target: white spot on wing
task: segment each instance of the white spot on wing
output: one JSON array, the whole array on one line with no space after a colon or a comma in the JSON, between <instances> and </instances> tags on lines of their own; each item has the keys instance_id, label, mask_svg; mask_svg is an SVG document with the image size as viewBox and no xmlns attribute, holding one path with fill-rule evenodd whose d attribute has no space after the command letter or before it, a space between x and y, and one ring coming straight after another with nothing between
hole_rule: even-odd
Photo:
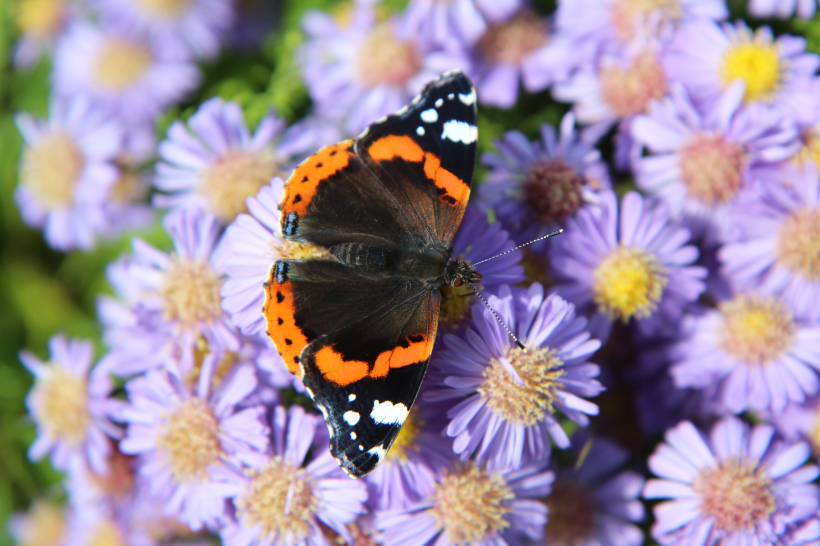
<instances>
[{"instance_id":1,"label":"white spot on wing","mask_svg":"<svg viewBox=\"0 0 820 546\"><path fill-rule=\"evenodd\" d=\"M392 404L389 400L381 403L377 399L369 416L377 423L382 424L394 424L401 425L405 420L409 410L403 403Z\"/></svg>"},{"instance_id":2,"label":"white spot on wing","mask_svg":"<svg viewBox=\"0 0 820 546\"><path fill-rule=\"evenodd\" d=\"M442 139L448 139L456 143L461 142L465 144L470 144L476 141L477 137L477 127L462 121L456 120L448 120L443 126Z\"/></svg>"},{"instance_id":3,"label":"white spot on wing","mask_svg":"<svg viewBox=\"0 0 820 546\"><path fill-rule=\"evenodd\" d=\"M343 414L343 419L351 426L355 426L359 422L360 418L360 413L352 411L348 411Z\"/></svg>"},{"instance_id":4,"label":"white spot on wing","mask_svg":"<svg viewBox=\"0 0 820 546\"><path fill-rule=\"evenodd\" d=\"M348 398L349 402L352 402L356 400L356 395L354 394L350 394Z\"/></svg>"},{"instance_id":5,"label":"white spot on wing","mask_svg":"<svg viewBox=\"0 0 820 546\"><path fill-rule=\"evenodd\" d=\"M438 112L434 109L428 109L421 112L420 116L422 120L426 123L435 123L438 119Z\"/></svg>"},{"instance_id":6,"label":"white spot on wing","mask_svg":"<svg viewBox=\"0 0 820 546\"><path fill-rule=\"evenodd\" d=\"M360 445L358 446L360 451L364 451L364 449L362 445Z\"/></svg>"},{"instance_id":7,"label":"white spot on wing","mask_svg":"<svg viewBox=\"0 0 820 546\"><path fill-rule=\"evenodd\" d=\"M439 98L440 99L437 99L435 103L435 107L438 108L442 106L444 102L443 99Z\"/></svg>"},{"instance_id":8,"label":"white spot on wing","mask_svg":"<svg viewBox=\"0 0 820 546\"><path fill-rule=\"evenodd\" d=\"M386 451L381 444L367 451L369 452L367 453L375 454L378 458L381 461L384 457L386 455Z\"/></svg>"},{"instance_id":9,"label":"white spot on wing","mask_svg":"<svg viewBox=\"0 0 820 546\"><path fill-rule=\"evenodd\" d=\"M350 435L351 440L355 440L354 441L357 439L357 435L356 432L351 432Z\"/></svg>"},{"instance_id":10,"label":"white spot on wing","mask_svg":"<svg viewBox=\"0 0 820 546\"><path fill-rule=\"evenodd\" d=\"M450 93L447 98L450 100L454 99L455 96L454 93Z\"/></svg>"},{"instance_id":11,"label":"white spot on wing","mask_svg":"<svg viewBox=\"0 0 820 546\"><path fill-rule=\"evenodd\" d=\"M423 136L425 135L425 131L424 127L420 126L418 127L417 127L416 131L419 136Z\"/></svg>"},{"instance_id":12,"label":"white spot on wing","mask_svg":"<svg viewBox=\"0 0 820 546\"><path fill-rule=\"evenodd\" d=\"M474 87L468 95L463 94L459 94L459 98L462 103L469 106L475 103L476 97L476 93Z\"/></svg>"}]
</instances>

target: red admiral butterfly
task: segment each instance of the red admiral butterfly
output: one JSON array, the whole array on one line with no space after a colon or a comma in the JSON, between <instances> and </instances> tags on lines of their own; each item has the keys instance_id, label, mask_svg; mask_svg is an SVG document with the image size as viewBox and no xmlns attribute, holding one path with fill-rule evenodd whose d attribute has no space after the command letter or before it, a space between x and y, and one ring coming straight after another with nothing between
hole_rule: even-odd
<instances>
[{"instance_id":1,"label":"red admiral butterfly","mask_svg":"<svg viewBox=\"0 0 820 546\"><path fill-rule=\"evenodd\" d=\"M460 71L452 71L427 84L411 104L369 126L358 138L325 147L298 166L287 181L281 207L281 232L286 240L323 247L328 252L325 259L276 261L270 270L264 310L268 333L291 372L301 376L317 407L322 411L331 433L331 451L347 474L356 479L371 471L382 460L402 427L424 378L436 336L442 286L480 283L481 275L451 256L451 245L462 219L470 193L476 158L477 121L476 92L470 80Z\"/></svg>"}]
</instances>

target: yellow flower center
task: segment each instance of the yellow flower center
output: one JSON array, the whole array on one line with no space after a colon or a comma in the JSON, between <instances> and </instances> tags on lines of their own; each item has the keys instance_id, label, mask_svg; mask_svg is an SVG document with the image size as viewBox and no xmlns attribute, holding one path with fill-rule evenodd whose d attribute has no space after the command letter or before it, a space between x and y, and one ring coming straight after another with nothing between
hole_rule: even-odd
<instances>
[{"instance_id":1,"label":"yellow flower center","mask_svg":"<svg viewBox=\"0 0 820 546\"><path fill-rule=\"evenodd\" d=\"M69 135L59 132L55 132L48 135L32 146L25 149L22 159L21 174L22 184L30 190L38 202L47 209L51 210L68 207L73 203L75 189L84 169L85 163L83 155L73 139Z\"/></svg>"},{"instance_id":2,"label":"yellow flower center","mask_svg":"<svg viewBox=\"0 0 820 546\"><path fill-rule=\"evenodd\" d=\"M543 499L549 510L549 517L545 530L545 534L548 544L555 546L582 546L587 544L587 540L594 532L594 518L596 511L594 500L588 490L575 480L560 477L553 485L552 491L549 496Z\"/></svg>"},{"instance_id":3,"label":"yellow flower center","mask_svg":"<svg viewBox=\"0 0 820 546\"><path fill-rule=\"evenodd\" d=\"M472 296L474 293L470 286L465 284L459 287L455 287L448 285L441 288L442 298L440 307L439 324L447 327L457 326L462 323L469 315L473 301Z\"/></svg>"},{"instance_id":4,"label":"yellow flower center","mask_svg":"<svg viewBox=\"0 0 820 546\"><path fill-rule=\"evenodd\" d=\"M636 30L643 24L647 22L648 18L653 12L662 11L662 20L678 20L683 14L678 0L617 0L611 4L610 18L616 35L622 42L628 42L635 38Z\"/></svg>"},{"instance_id":5,"label":"yellow flower center","mask_svg":"<svg viewBox=\"0 0 820 546\"><path fill-rule=\"evenodd\" d=\"M64 441L73 447L80 445L86 438L91 419L88 408L87 384L85 379L74 375L63 368L52 364L45 373L35 384L32 390L32 398L36 401L34 413L35 419L42 428L45 435L50 438Z\"/></svg>"},{"instance_id":6,"label":"yellow flower center","mask_svg":"<svg viewBox=\"0 0 820 546\"><path fill-rule=\"evenodd\" d=\"M149 192L149 186L145 184L143 179L139 172L126 168L122 168L120 175L115 184L111 187L110 200L114 203L125 205L144 200L147 196Z\"/></svg>"},{"instance_id":7,"label":"yellow flower center","mask_svg":"<svg viewBox=\"0 0 820 546\"><path fill-rule=\"evenodd\" d=\"M809 439L812 445L815 454L820 454L820 407L816 412L814 426L810 434Z\"/></svg>"},{"instance_id":8,"label":"yellow flower center","mask_svg":"<svg viewBox=\"0 0 820 546\"><path fill-rule=\"evenodd\" d=\"M397 39L389 22L384 22L376 26L364 40L357 52L358 63L357 70L361 82L368 87L374 87L381 84L394 85L402 85L419 71L421 64L421 57L411 42L403 42Z\"/></svg>"},{"instance_id":9,"label":"yellow flower center","mask_svg":"<svg viewBox=\"0 0 820 546\"><path fill-rule=\"evenodd\" d=\"M680 153L681 176L687 188L689 196L707 206L712 206L730 202L741 188L744 153L742 146L724 139L720 136L711 134L700 134L694 136L683 148Z\"/></svg>"},{"instance_id":10,"label":"yellow flower center","mask_svg":"<svg viewBox=\"0 0 820 546\"><path fill-rule=\"evenodd\" d=\"M220 291L223 281L222 276L216 273L207 262L191 260L182 260L176 259L170 266L159 288L159 294L162 299L162 305L163 315L166 320L177 322L186 330L193 330L202 324L212 324L222 313Z\"/></svg>"},{"instance_id":11,"label":"yellow flower center","mask_svg":"<svg viewBox=\"0 0 820 546\"><path fill-rule=\"evenodd\" d=\"M226 223L231 222L238 214L247 212L246 198L256 196L260 188L268 184L274 176L283 174L279 169L270 150L264 150L257 153L242 151L232 152L221 158L205 173L197 190L208 202L209 211Z\"/></svg>"},{"instance_id":12,"label":"yellow flower center","mask_svg":"<svg viewBox=\"0 0 820 546\"><path fill-rule=\"evenodd\" d=\"M198 384L205 357L210 353L210 349L206 340L200 335L196 342L194 350L194 364L192 369L186 377L186 381L190 388L195 388ZM223 351L222 355L216 366L211 383L211 388L216 388L233 368L241 359L241 355L232 351Z\"/></svg>"},{"instance_id":13,"label":"yellow flower center","mask_svg":"<svg viewBox=\"0 0 820 546\"><path fill-rule=\"evenodd\" d=\"M288 465L277 455L264 468L245 472L251 480L248 492L234 501L237 512L237 518L245 528L259 527L259 539L274 543L299 543L311 533L311 525L318 502L308 475L305 470Z\"/></svg>"},{"instance_id":14,"label":"yellow flower center","mask_svg":"<svg viewBox=\"0 0 820 546\"><path fill-rule=\"evenodd\" d=\"M30 33L38 36L47 37L56 35L62 23L66 4L65 0L23 0L18 4L17 21L18 27L22 33Z\"/></svg>"},{"instance_id":15,"label":"yellow flower center","mask_svg":"<svg viewBox=\"0 0 820 546\"><path fill-rule=\"evenodd\" d=\"M608 315L611 319L619 319L626 322L634 316L645 318L652 314L661 300L667 281L665 268L659 264L655 255L643 249L618 246L593 272L594 287L593 285L594 300L600 311Z\"/></svg>"},{"instance_id":16,"label":"yellow flower center","mask_svg":"<svg viewBox=\"0 0 820 546\"><path fill-rule=\"evenodd\" d=\"M66 524L61 508L53 503L43 500L39 500L34 502L27 512L25 520L17 538L19 546L52 546L63 543Z\"/></svg>"},{"instance_id":17,"label":"yellow flower center","mask_svg":"<svg viewBox=\"0 0 820 546\"><path fill-rule=\"evenodd\" d=\"M736 460L724 462L714 468L704 468L694 481L693 488L701 499L700 511L707 517L713 519L718 530L728 533L752 530L756 524L764 520L776 510L777 499L772 489L773 484L771 478L752 464Z\"/></svg>"},{"instance_id":18,"label":"yellow flower center","mask_svg":"<svg viewBox=\"0 0 820 546\"><path fill-rule=\"evenodd\" d=\"M773 297L763 297L741 295L719 306L724 318L721 344L723 349L738 360L751 364L764 365L782 356L790 346L795 333L795 326L790 312L780 301Z\"/></svg>"},{"instance_id":19,"label":"yellow flower center","mask_svg":"<svg viewBox=\"0 0 820 546\"><path fill-rule=\"evenodd\" d=\"M208 478L207 470L213 464L219 461L223 453L219 437L219 423L206 403L198 398L193 398L180 404L171 412L165 416L156 438L156 450L164 462L169 466L176 481L183 484L198 481L203 482Z\"/></svg>"},{"instance_id":20,"label":"yellow flower center","mask_svg":"<svg viewBox=\"0 0 820 546\"><path fill-rule=\"evenodd\" d=\"M781 79L781 66L779 53L775 44L762 42L756 38L754 41L745 41L732 45L724 54L720 68L720 75L726 88L735 80L742 79L746 84L744 99L747 102L770 99L778 89Z\"/></svg>"},{"instance_id":21,"label":"yellow flower center","mask_svg":"<svg viewBox=\"0 0 820 546\"><path fill-rule=\"evenodd\" d=\"M446 544L474 544L481 540L507 528L510 524L506 517L512 510L507 504L516 497L501 475L487 472L471 462L467 462L459 468L446 474L439 482L434 493L434 506L430 509L432 514L446 535Z\"/></svg>"},{"instance_id":22,"label":"yellow flower center","mask_svg":"<svg viewBox=\"0 0 820 546\"><path fill-rule=\"evenodd\" d=\"M812 209L802 209L791 214L780 228L776 253L779 264L795 274L801 275L810 282L820 282L820 210Z\"/></svg>"},{"instance_id":23,"label":"yellow flower center","mask_svg":"<svg viewBox=\"0 0 820 546\"><path fill-rule=\"evenodd\" d=\"M529 12L520 12L504 23L491 26L478 42L477 47L484 57L494 63L502 63L517 64L529 53L545 44L548 39L548 34L541 20Z\"/></svg>"},{"instance_id":24,"label":"yellow flower center","mask_svg":"<svg viewBox=\"0 0 820 546\"><path fill-rule=\"evenodd\" d=\"M656 56L651 52L644 52L636 57L629 66L625 68L617 64L612 64L601 69L599 77L602 98L619 117L623 117L644 112L651 101L663 97L667 89L667 83L665 74Z\"/></svg>"},{"instance_id":25,"label":"yellow flower center","mask_svg":"<svg viewBox=\"0 0 820 546\"><path fill-rule=\"evenodd\" d=\"M556 356L556 351L548 348L532 347L525 352L517 346L509 350L508 357L500 359L492 359L483 374L484 381L477 391L487 399L487 404L494 413L503 419L521 426L532 426L542 421L546 415L554 412L555 392L562 386L560 379L564 373L562 369L563 361ZM516 374L511 373L507 368L512 368Z\"/></svg>"},{"instance_id":26,"label":"yellow flower center","mask_svg":"<svg viewBox=\"0 0 820 546\"><path fill-rule=\"evenodd\" d=\"M138 0L137 4L148 14L160 19L171 20L176 20L186 13L192 0Z\"/></svg>"},{"instance_id":27,"label":"yellow flower center","mask_svg":"<svg viewBox=\"0 0 820 546\"><path fill-rule=\"evenodd\" d=\"M88 546L129 546L122 534L113 521L107 520L102 520L93 530L89 535Z\"/></svg>"},{"instance_id":28,"label":"yellow flower center","mask_svg":"<svg viewBox=\"0 0 820 546\"><path fill-rule=\"evenodd\" d=\"M95 81L102 89L112 92L122 92L128 89L141 79L153 63L153 57L147 46L118 38L109 38L106 43L102 45L93 63L92 73Z\"/></svg>"},{"instance_id":29,"label":"yellow flower center","mask_svg":"<svg viewBox=\"0 0 820 546\"><path fill-rule=\"evenodd\" d=\"M388 462L397 462L403 465L407 460L409 455L408 451L417 449L416 442L420 429L425 423L417 418L417 412L412 408L386 457Z\"/></svg>"},{"instance_id":30,"label":"yellow flower center","mask_svg":"<svg viewBox=\"0 0 820 546\"><path fill-rule=\"evenodd\" d=\"M795 155L793 160L797 165L801 167L808 161L813 161L820 170L820 125L805 130L801 136L803 144L799 151Z\"/></svg>"}]
</instances>

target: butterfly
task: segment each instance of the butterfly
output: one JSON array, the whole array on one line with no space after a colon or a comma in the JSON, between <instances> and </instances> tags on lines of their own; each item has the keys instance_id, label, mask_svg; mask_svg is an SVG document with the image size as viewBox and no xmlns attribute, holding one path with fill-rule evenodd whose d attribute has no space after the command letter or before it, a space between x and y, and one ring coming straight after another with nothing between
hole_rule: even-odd
<instances>
[{"instance_id":1,"label":"butterfly","mask_svg":"<svg viewBox=\"0 0 820 546\"><path fill-rule=\"evenodd\" d=\"M304 260L280 259L272 265L265 287L264 313L269 335L290 371L302 377L306 389L328 424L331 452L348 475L356 479L372 471L385 456L399 432L417 396L428 365L437 332L442 287L480 283L481 275L452 256L451 244L459 228L469 198L476 159L477 121L476 92L468 77L456 69L428 83L417 97L400 111L374 122L357 138L323 148L300 164L287 180L281 205L281 234L287 240L322 248L324 253L319 258Z\"/></svg>"}]
</instances>

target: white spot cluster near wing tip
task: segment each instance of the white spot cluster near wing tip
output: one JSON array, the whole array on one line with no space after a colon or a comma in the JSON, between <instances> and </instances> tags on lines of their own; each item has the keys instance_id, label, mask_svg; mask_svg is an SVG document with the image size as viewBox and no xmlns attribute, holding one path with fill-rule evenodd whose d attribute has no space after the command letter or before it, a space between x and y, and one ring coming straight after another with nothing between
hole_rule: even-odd
<instances>
[{"instance_id":1,"label":"white spot cluster near wing tip","mask_svg":"<svg viewBox=\"0 0 820 546\"><path fill-rule=\"evenodd\" d=\"M439 98L440 99L437 99L435 103L435 107L438 108L442 106L444 102L443 99Z\"/></svg>"},{"instance_id":2,"label":"white spot cluster near wing tip","mask_svg":"<svg viewBox=\"0 0 820 546\"><path fill-rule=\"evenodd\" d=\"M376 423L383 424L396 424L400 425L404 423L409 411L407 407L401 403L393 404L389 401L381 402L375 400L373 409L369 415Z\"/></svg>"},{"instance_id":3,"label":"white spot cluster near wing tip","mask_svg":"<svg viewBox=\"0 0 820 546\"><path fill-rule=\"evenodd\" d=\"M381 444L368 450L368 453L375 454L378 458L381 461L384 457L386 455L386 451Z\"/></svg>"},{"instance_id":4,"label":"white spot cluster near wing tip","mask_svg":"<svg viewBox=\"0 0 820 546\"><path fill-rule=\"evenodd\" d=\"M426 131L425 131L424 127L420 126L418 128L417 126L416 133L420 136L424 136Z\"/></svg>"},{"instance_id":5,"label":"white spot cluster near wing tip","mask_svg":"<svg viewBox=\"0 0 820 546\"><path fill-rule=\"evenodd\" d=\"M420 114L421 119L426 123L435 123L438 119L438 112L433 108L422 111Z\"/></svg>"},{"instance_id":6,"label":"white spot cluster near wing tip","mask_svg":"<svg viewBox=\"0 0 820 546\"><path fill-rule=\"evenodd\" d=\"M473 104L476 100L476 92L474 87L469 94L459 94L459 98L462 103L469 106Z\"/></svg>"},{"instance_id":7,"label":"white spot cluster near wing tip","mask_svg":"<svg viewBox=\"0 0 820 546\"><path fill-rule=\"evenodd\" d=\"M353 411L348 411L343 414L343 419L351 426L355 426L359 422L360 418L360 413Z\"/></svg>"},{"instance_id":8,"label":"white spot cluster near wing tip","mask_svg":"<svg viewBox=\"0 0 820 546\"><path fill-rule=\"evenodd\" d=\"M355 441L357 439L357 435L356 432L350 432L350 438Z\"/></svg>"},{"instance_id":9,"label":"white spot cluster near wing tip","mask_svg":"<svg viewBox=\"0 0 820 546\"><path fill-rule=\"evenodd\" d=\"M356 395L354 394L350 394L348 398L349 402L352 402L356 400Z\"/></svg>"},{"instance_id":10,"label":"white spot cluster near wing tip","mask_svg":"<svg viewBox=\"0 0 820 546\"><path fill-rule=\"evenodd\" d=\"M442 139L448 139L456 143L461 142L465 144L471 144L477 140L477 127L462 121L456 120L448 120L443 126Z\"/></svg>"}]
</instances>

